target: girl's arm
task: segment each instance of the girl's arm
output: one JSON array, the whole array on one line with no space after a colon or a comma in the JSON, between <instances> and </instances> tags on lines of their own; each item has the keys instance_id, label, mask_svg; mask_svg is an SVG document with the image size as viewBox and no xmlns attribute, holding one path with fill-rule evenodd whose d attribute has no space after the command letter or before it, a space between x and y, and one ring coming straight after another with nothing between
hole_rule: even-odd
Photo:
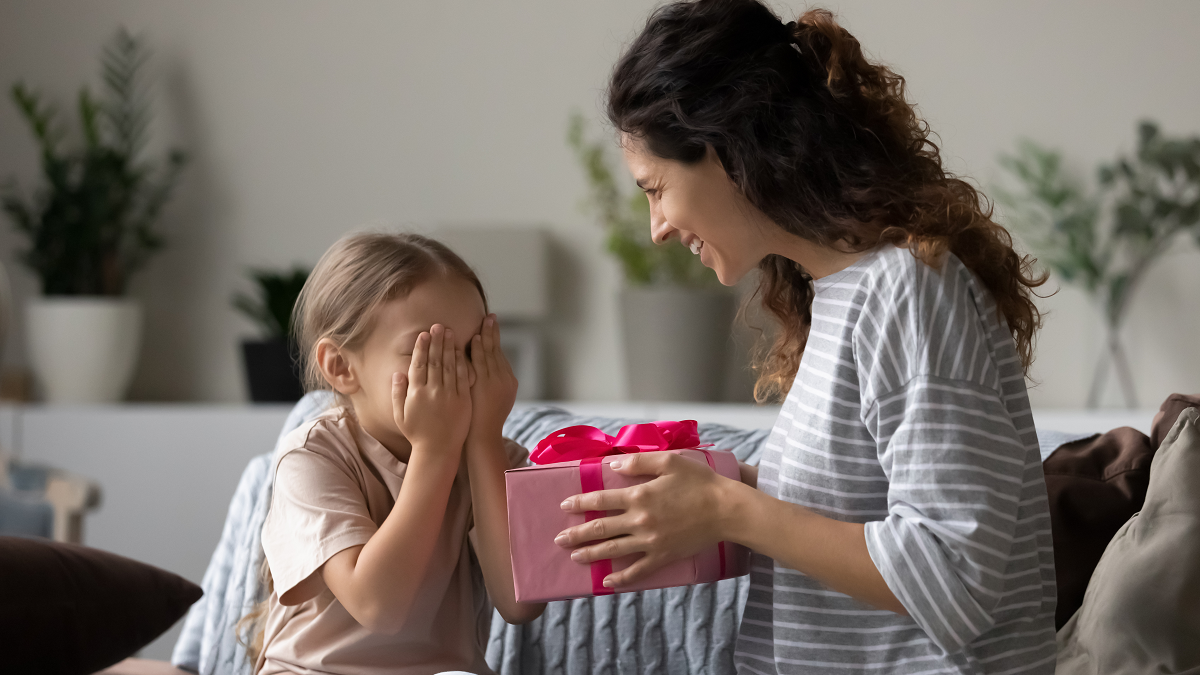
<instances>
[{"instance_id":1,"label":"girl's arm","mask_svg":"<svg viewBox=\"0 0 1200 675\"><path fill-rule=\"evenodd\" d=\"M502 434L503 424L515 401L517 381L500 347L498 326L494 316L487 316L480 335L474 336L471 347L471 361L475 380L472 386L472 420L465 447L468 477L470 483L478 554L488 592L493 603L506 622L514 624L526 623L542 615L545 603L519 603L515 598L509 540L507 500L504 473L510 467Z\"/></svg>"},{"instance_id":2,"label":"girl's arm","mask_svg":"<svg viewBox=\"0 0 1200 675\"><path fill-rule=\"evenodd\" d=\"M785 566L812 576L832 588L869 604L905 615L906 611L886 583L867 551L863 525L829 519L804 508L772 497L744 483L719 476L705 466L672 453L643 453L621 457L613 468L626 475L657 475L658 479L638 486L574 496L563 502L564 511L623 510L624 514L595 520L563 531L555 541L566 548L609 537L619 537L577 549L571 557L582 564L642 551L647 554L625 570L608 576L605 586L624 586L670 561L693 555L719 541L737 542L774 559ZM743 481L757 478L757 472L742 470Z\"/></svg>"},{"instance_id":3,"label":"girl's arm","mask_svg":"<svg viewBox=\"0 0 1200 675\"><path fill-rule=\"evenodd\" d=\"M365 545L350 547L331 557L321 569L326 585L356 621L374 633L395 633L405 625L415 596L426 571L442 525L452 484L459 467L463 445L471 414L467 360L461 351L455 352L452 332L437 324L417 338L408 375L396 373L392 381L393 408L397 425L412 444L411 457L395 505L381 526Z\"/></svg>"}]
</instances>

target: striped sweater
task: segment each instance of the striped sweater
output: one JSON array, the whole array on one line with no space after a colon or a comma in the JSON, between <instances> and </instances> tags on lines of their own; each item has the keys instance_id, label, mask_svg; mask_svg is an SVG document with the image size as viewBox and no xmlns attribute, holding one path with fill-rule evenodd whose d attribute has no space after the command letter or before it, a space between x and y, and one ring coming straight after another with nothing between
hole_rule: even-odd
<instances>
[{"instance_id":1,"label":"striped sweater","mask_svg":"<svg viewBox=\"0 0 1200 675\"><path fill-rule=\"evenodd\" d=\"M939 271L919 262L907 250L888 246L866 254L847 269L814 282L811 330L796 378L765 447L758 480L763 492L838 520L863 523L869 555L909 616L880 610L829 589L817 581L757 553L735 660L740 673L1054 673L1055 659L1054 609L1056 597L1048 505L1037 440L1020 361L1012 338L989 293L955 256L947 255Z\"/></svg>"}]
</instances>

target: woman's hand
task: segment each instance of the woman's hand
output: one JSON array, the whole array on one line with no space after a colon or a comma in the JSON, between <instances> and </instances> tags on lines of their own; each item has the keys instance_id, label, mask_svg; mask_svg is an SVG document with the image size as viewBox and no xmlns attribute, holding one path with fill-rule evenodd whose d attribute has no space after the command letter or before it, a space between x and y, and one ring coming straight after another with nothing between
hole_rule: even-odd
<instances>
[{"instance_id":1,"label":"woman's hand","mask_svg":"<svg viewBox=\"0 0 1200 675\"><path fill-rule=\"evenodd\" d=\"M500 336L498 322L494 314L485 318L480 334L472 337L470 364L474 380L470 390L472 409L468 439L468 445L477 440L500 439L503 425L514 405L518 387L518 382L500 346Z\"/></svg>"},{"instance_id":2,"label":"woman's hand","mask_svg":"<svg viewBox=\"0 0 1200 675\"><path fill-rule=\"evenodd\" d=\"M472 406L467 359L461 350L455 350L453 331L436 323L429 331L421 333L416 340L408 374L394 373L392 386L393 416L399 429L413 446L413 452L433 450L449 455L453 453L456 464L471 422Z\"/></svg>"},{"instance_id":3,"label":"woman's hand","mask_svg":"<svg viewBox=\"0 0 1200 675\"><path fill-rule=\"evenodd\" d=\"M727 484L738 484L717 474L706 465L671 452L649 452L622 456L611 461L612 468L623 475L652 475L657 477L647 483L627 488L600 491L574 496L562 502L562 510L578 513L589 511L625 511L620 515L604 517L565 530L554 541L567 548L579 546L572 554L572 559L581 564L640 552L645 555L624 570L609 575L603 582L606 587L628 586L670 562L691 556L728 538L722 535L721 508Z\"/></svg>"}]
</instances>

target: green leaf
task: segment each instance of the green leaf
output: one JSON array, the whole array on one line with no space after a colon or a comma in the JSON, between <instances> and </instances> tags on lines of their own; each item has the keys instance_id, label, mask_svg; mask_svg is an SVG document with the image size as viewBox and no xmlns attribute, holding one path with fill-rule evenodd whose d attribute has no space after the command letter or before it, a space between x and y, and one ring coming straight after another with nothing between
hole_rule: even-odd
<instances>
[{"instance_id":1,"label":"green leaf","mask_svg":"<svg viewBox=\"0 0 1200 675\"><path fill-rule=\"evenodd\" d=\"M185 163L181 152L172 150L163 161L144 160L138 155L145 144L151 117L140 72L150 55L142 40L121 29L105 47L100 63L105 88L97 99L84 87L78 95L77 107L83 147L62 149L64 134L58 126L56 108L20 82L12 87L12 99L42 149L41 183L27 199L13 187L3 190L3 210L24 238L29 246L17 254L40 278L43 292L52 295L118 295L124 292L129 276L143 266L151 254L162 247L164 239L156 224Z\"/></svg>"},{"instance_id":2,"label":"green leaf","mask_svg":"<svg viewBox=\"0 0 1200 675\"><path fill-rule=\"evenodd\" d=\"M264 337L283 339L293 337L293 309L311 271L308 267L297 265L290 270L278 271L261 269L251 270L248 274L255 283L255 292L253 296L242 293L236 294L233 299L233 306L261 327Z\"/></svg>"}]
</instances>

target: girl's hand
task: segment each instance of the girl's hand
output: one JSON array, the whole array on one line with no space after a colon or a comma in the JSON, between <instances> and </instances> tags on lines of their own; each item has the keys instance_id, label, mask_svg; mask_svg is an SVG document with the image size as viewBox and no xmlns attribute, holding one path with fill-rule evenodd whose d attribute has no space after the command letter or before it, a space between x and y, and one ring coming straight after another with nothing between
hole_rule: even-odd
<instances>
[{"instance_id":1,"label":"girl's hand","mask_svg":"<svg viewBox=\"0 0 1200 675\"><path fill-rule=\"evenodd\" d=\"M433 450L453 457L456 464L471 421L471 401L467 360L461 349L456 351L452 330L435 323L428 332L421 333L417 338L408 373L394 373L392 386L393 416L399 429L412 445L414 453Z\"/></svg>"},{"instance_id":2,"label":"girl's hand","mask_svg":"<svg viewBox=\"0 0 1200 675\"><path fill-rule=\"evenodd\" d=\"M606 587L629 585L670 562L691 556L727 538L721 535L720 509L726 484L737 484L717 474L705 465L670 452L651 452L621 456L609 465L623 475L653 475L658 477L646 483L628 488L598 491L568 498L561 504L564 511L579 513L587 511L625 511L620 515L604 517L567 529L556 537L555 544L568 548L595 541L572 552L572 559L580 563L621 557L633 553L644 553L643 557L624 570L609 575L603 582Z\"/></svg>"},{"instance_id":3,"label":"girl's hand","mask_svg":"<svg viewBox=\"0 0 1200 675\"><path fill-rule=\"evenodd\" d=\"M518 387L518 382L500 346L500 333L495 315L489 315L485 320L481 332L472 339L470 360L474 382L470 390L472 405L468 445L477 440L497 440L501 437L503 425L514 404Z\"/></svg>"}]
</instances>

